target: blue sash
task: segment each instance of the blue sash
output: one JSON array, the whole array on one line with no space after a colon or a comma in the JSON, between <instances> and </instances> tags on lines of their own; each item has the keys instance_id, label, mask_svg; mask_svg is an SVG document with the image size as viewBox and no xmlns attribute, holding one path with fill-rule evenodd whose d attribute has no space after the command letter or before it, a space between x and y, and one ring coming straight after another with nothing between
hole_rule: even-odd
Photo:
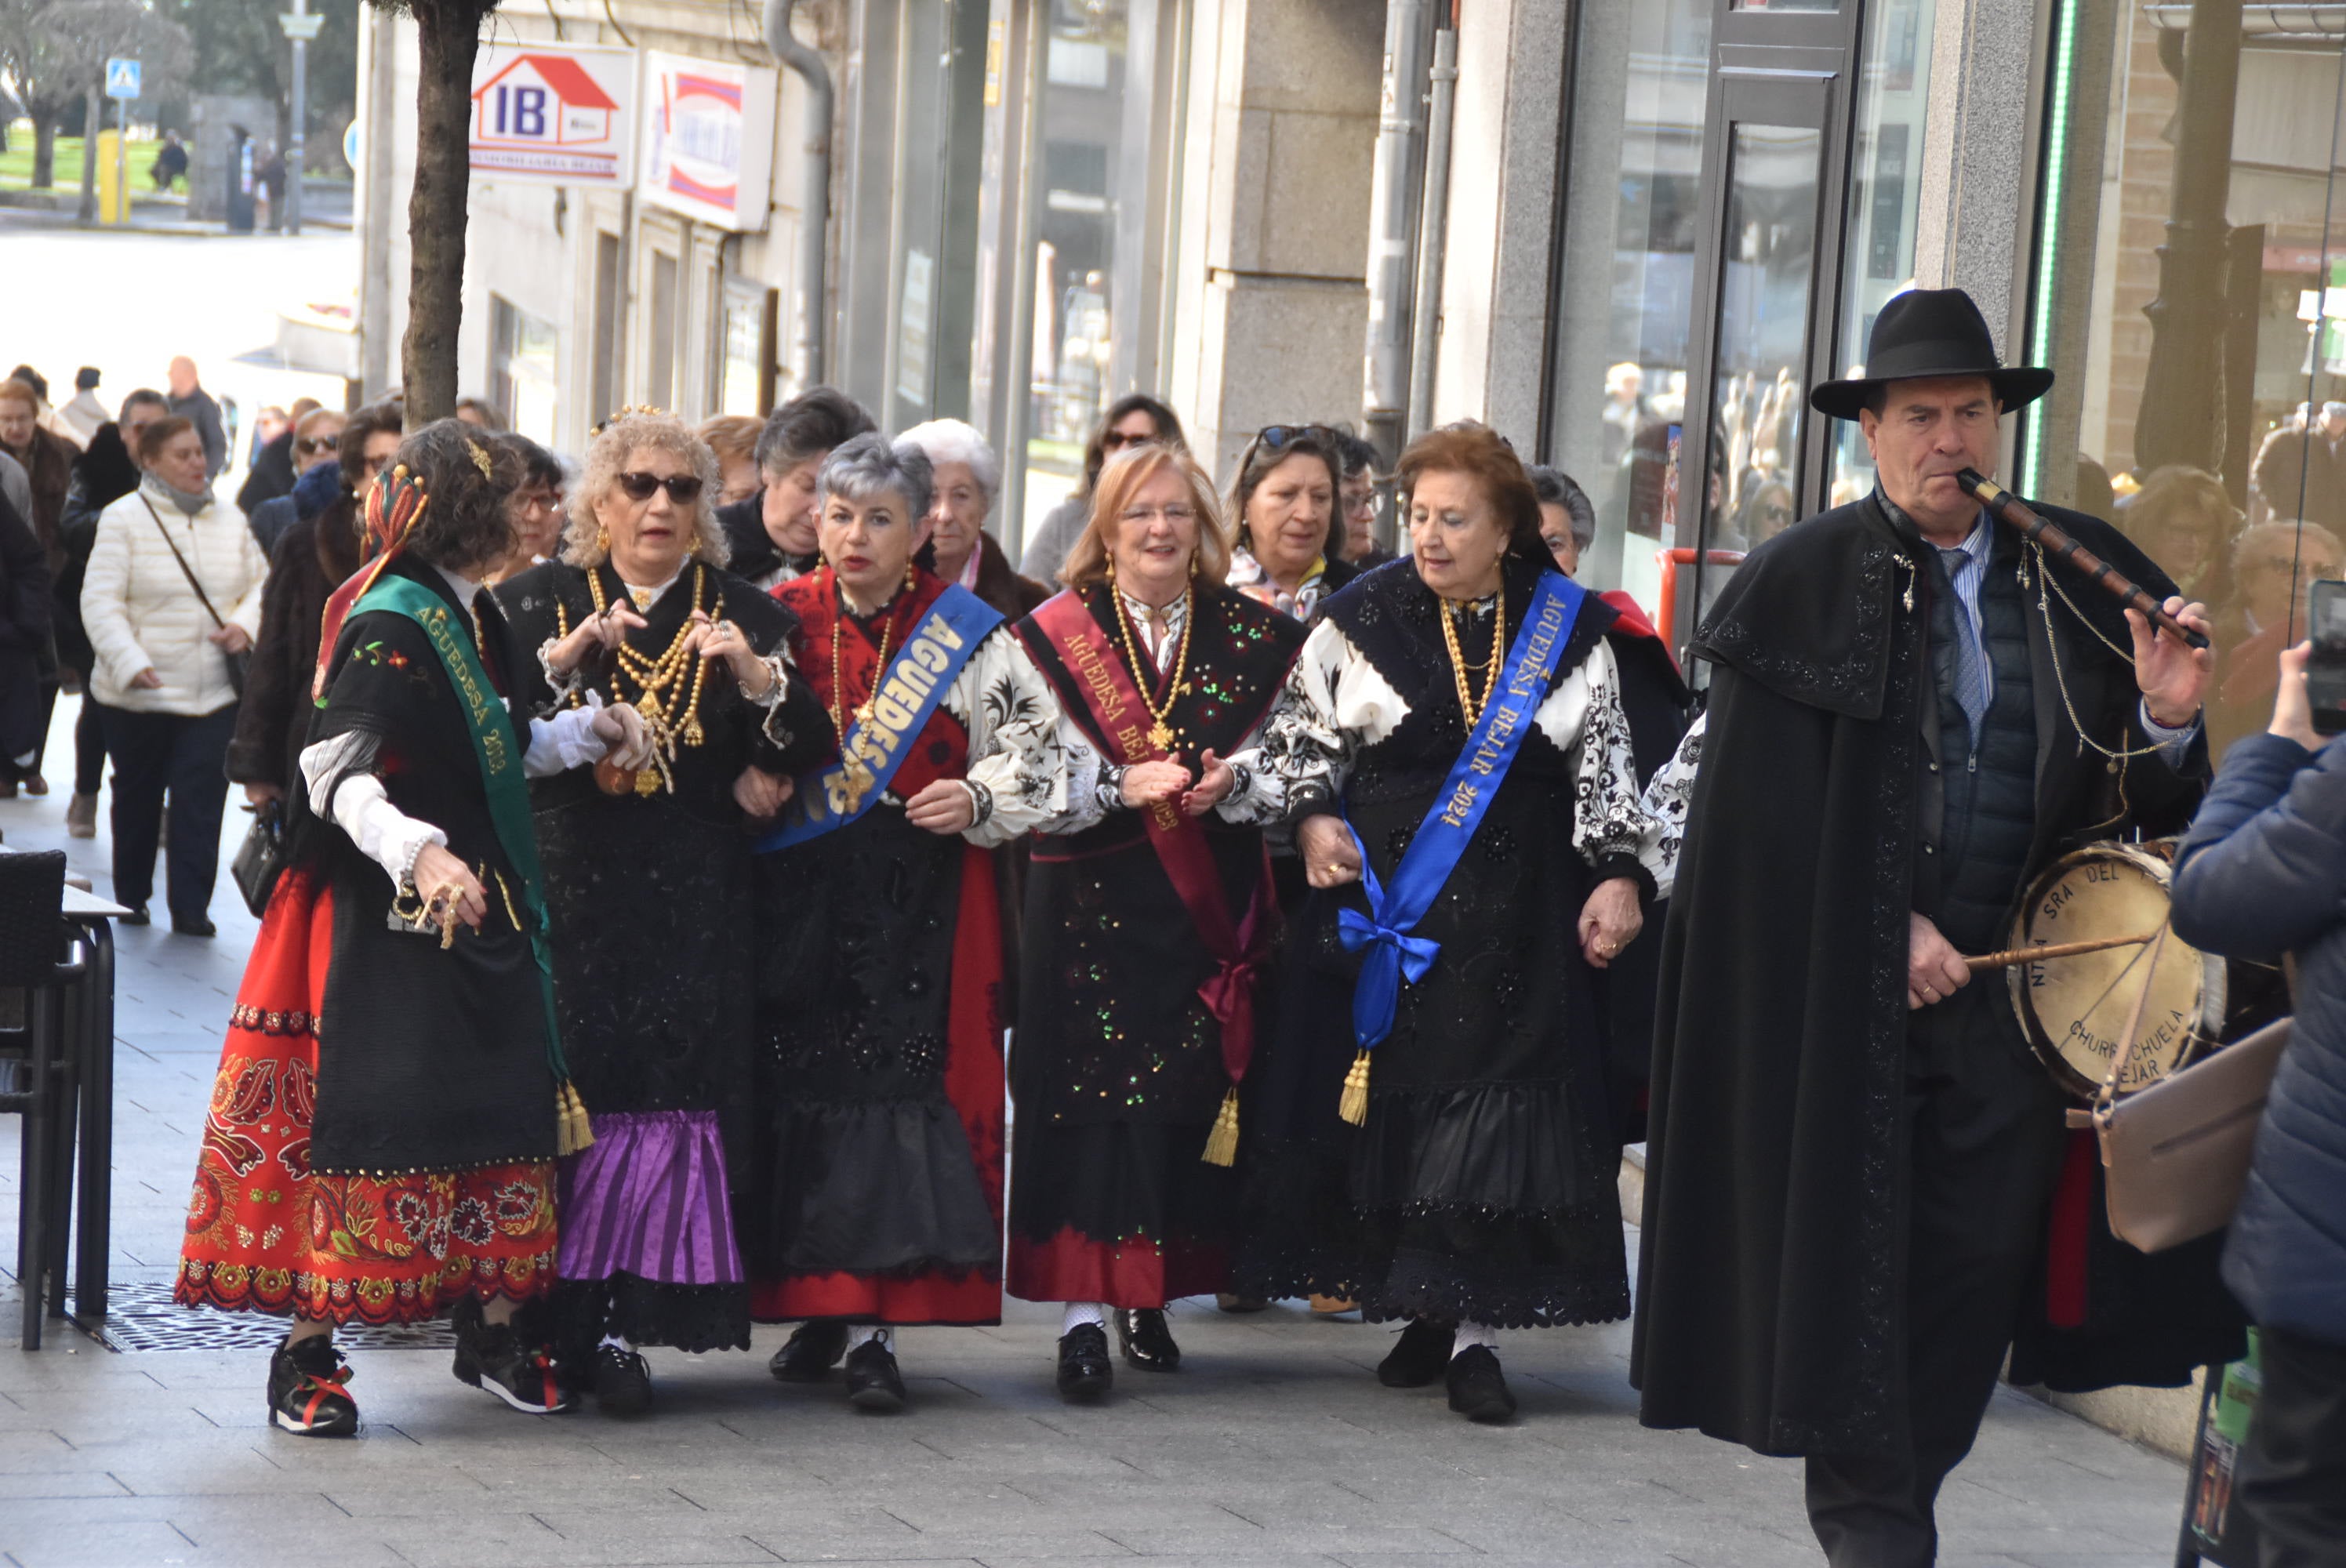
<instances>
[{"instance_id":1,"label":"blue sash","mask_svg":"<svg viewBox=\"0 0 2346 1568\"><path fill-rule=\"evenodd\" d=\"M858 820L884 793L908 750L980 642L1005 619L1002 614L958 585L949 585L924 614L875 687L869 708L842 740L839 761L801 779L777 829L758 841L757 853L790 848Z\"/></svg>"},{"instance_id":2,"label":"blue sash","mask_svg":"<svg viewBox=\"0 0 2346 1568\"><path fill-rule=\"evenodd\" d=\"M1417 830L1395 871L1390 890L1381 885L1364 845L1351 825L1370 911L1366 916L1348 907L1339 911L1339 940L1348 952L1365 954L1353 1001L1353 1023L1359 1048L1365 1053L1391 1033L1401 983L1422 981L1440 952L1438 942L1409 934L1437 897L1477 828L1517 753L1547 690L1586 594L1577 584L1552 570L1543 572L1534 590L1530 609L1512 642L1504 682L1487 703L1433 805Z\"/></svg>"}]
</instances>

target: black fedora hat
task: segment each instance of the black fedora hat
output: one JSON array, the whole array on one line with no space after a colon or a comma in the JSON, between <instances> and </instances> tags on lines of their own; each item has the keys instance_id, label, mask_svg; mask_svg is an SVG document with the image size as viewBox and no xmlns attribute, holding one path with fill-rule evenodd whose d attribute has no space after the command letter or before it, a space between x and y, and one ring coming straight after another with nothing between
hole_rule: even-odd
<instances>
[{"instance_id":1,"label":"black fedora hat","mask_svg":"<svg viewBox=\"0 0 2346 1568\"><path fill-rule=\"evenodd\" d=\"M1827 415L1853 422L1879 388L1893 381L1964 375L1984 375L2006 412L2035 401L2050 389L2055 377L2048 368L2000 366L1985 320L1969 295L1960 289L1906 290L1886 301L1870 331L1864 377L1820 382L1810 393L1810 406Z\"/></svg>"}]
</instances>

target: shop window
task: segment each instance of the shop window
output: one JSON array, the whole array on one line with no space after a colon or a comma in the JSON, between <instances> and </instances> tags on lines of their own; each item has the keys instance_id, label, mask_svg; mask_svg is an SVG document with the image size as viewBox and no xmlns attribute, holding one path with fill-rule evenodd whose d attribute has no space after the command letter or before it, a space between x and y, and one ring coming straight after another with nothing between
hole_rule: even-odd
<instances>
[{"instance_id":1,"label":"shop window","mask_svg":"<svg viewBox=\"0 0 2346 1568\"><path fill-rule=\"evenodd\" d=\"M673 409L677 387L676 361L679 341L679 314L678 259L668 253L654 251L651 261L645 392L645 401L656 409Z\"/></svg>"},{"instance_id":2,"label":"shop window","mask_svg":"<svg viewBox=\"0 0 2346 1568\"><path fill-rule=\"evenodd\" d=\"M1598 513L1599 531L1579 575L1595 586L1624 586L1651 611L1659 595L1658 551L1675 537L1678 503L1673 459L1682 438L1702 207L1698 183L1705 128L1710 25L1715 0L1659 0L1648 5L1582 7L1573 85L1560 293L1557 301L1549 457L1586 489Z\"/></svg>"},{"instance_id":3,"label":"shop window","mask_svg":"<svg viewBox=\"0 0 2346 1568\"><path fill-rule=\"evenodd\" d=\"M2304 636L2309 585L2346 570L2346 196L2339 127L2346 119L2346 25L2329 5L2249 4L2229 10L2172 3L2106 7L2064 0L2054 17L2028 356L2056 370L2055 391L2025 418L2018 480L2027 493L2113 520L2189 595L2211 606L2218 663L2208 716L2215 750L2270 722L2280 649Z\"/></svg>"},{"instance_id":4,"label":"shop window","mask_svg":"<svg viewBox=\"0 0 2346 1568\"><path fill-rule=\"evenodd\" d=\"M510 429L549 446L555 443L558 372L556 327L520 310L501 296L491 294L491 399Z\"/></svg>"}]
</instances>

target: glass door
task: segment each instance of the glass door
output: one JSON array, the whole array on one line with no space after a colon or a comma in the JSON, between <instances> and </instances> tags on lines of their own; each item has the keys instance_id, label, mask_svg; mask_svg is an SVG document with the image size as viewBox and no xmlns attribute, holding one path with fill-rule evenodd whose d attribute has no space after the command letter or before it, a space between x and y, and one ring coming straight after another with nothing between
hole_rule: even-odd
<instances>
[{"instance_id":1,"label":"glass door","mask_svg":"<svg viewBox=\"0 0 2346 1568\"><path fill-rule=\"evenodd\" d=\"M1827 432L1806 406L1810 386L1832 375L1847 204L1840 198L1846 183L1851 125L1850 64L1859 22L1857 0L1763 7L1717 0L1701 185L1704 194L1684 423L1663 482L1671 544L1659 608L1673 623L1672 641L1684 643L1746 550L1820 507L1827 483Z\"/></svg>"}]
</instances>

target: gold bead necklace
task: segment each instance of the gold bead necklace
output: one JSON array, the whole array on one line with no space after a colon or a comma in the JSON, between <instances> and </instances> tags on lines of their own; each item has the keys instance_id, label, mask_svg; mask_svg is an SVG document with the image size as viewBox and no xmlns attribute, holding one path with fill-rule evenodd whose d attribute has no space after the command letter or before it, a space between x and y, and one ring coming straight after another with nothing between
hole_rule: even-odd
<instances>
[{"instance_id":1,"label":"gold bead necklace","mask_svg":"<svg viewBox=\"0 0 2346 1568\"><path fill-rule=\"evenodd\" d=\"M1471 666L1464 658L1453 619L1453 608L1446 603L1437 603L1438 616L1454 675L1458 700L1466 727L1471 730L1477 723L1497 685L1506 635L1506 606L1504 581L1497 595L1493 638L1489 658ZM1467 671L1471 668L1485 670L1480 698L1471 695Z\"/></svg>"},{"instance_id":2,"label":"gold bead necklace","mask_svg":"<svg viewBox=\"0 0 2346 1568\"><path fill-rule=\"evenodd\" d=\"M848 616L848 606L843 588L838 587L834 574L838 598L831 640L831 677L832 691L830 710L836 735L843 748L848 738L845 690L842 668L842 632ZM876 653L872 689L852 715L860 725L869 718L879 687L884 679L892 630L892 598L890 606L882 606L881 633Z\"/></svg>"},{"instance_id":3,"label":"gold bead necklace","mask_svg":"<svg viewBox=\"0 0 2346 1568\"><path fill-rule=\"evenodd\" d=\"M1175 702L1187 688L1183 680L1191 630L1195 620L1194 587L1185 586L1182 603L1184 613L1174 665L1168 677L1161 677L1164 698L1161 704L1151 696L1155 666L1142 662L1131 622L1111 561L1108 571L1108 587L1128 662L1137 680L1144 706L1154 722L1147 737L1151 747L1160 751L1170 751L1177 738L1168 718Z\"/></svg>"}]
</instances>

